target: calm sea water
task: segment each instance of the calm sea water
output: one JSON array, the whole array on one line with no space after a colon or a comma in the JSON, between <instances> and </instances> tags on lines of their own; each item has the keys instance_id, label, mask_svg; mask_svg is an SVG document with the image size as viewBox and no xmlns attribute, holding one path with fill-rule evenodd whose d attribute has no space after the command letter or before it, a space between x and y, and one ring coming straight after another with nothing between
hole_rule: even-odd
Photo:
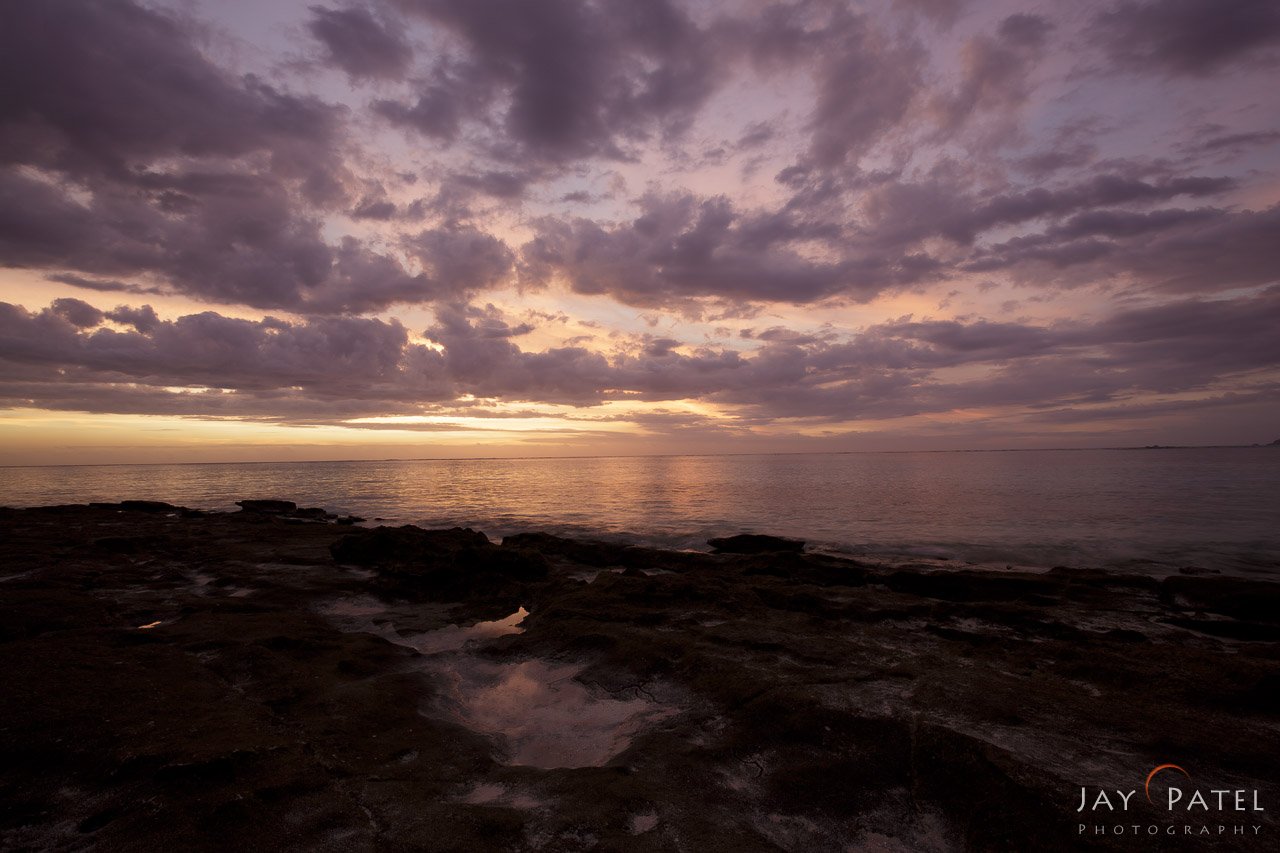
<instances>
[{"instance_id":1,"label":"calm sea water","mask_svg":"<svg viewBox=\"0 0 1280 853\"><path fill-rule=\"evenodd\" d=\"M211 509L228 508L243 497L281 497L395 523L475 526L495 538L526 529L639 541L671 547L698 548L711 536L750 530L799 537L829 549L863 554L904 555L1022 566L1099 565L1145 559L1157 573L1192 565L1232 572L1280 573L1280 448L1199 448L1195 449L707 456L44 467L0 469L0 505L23 506L140 498Z\"/></svg>"}]
</instances>

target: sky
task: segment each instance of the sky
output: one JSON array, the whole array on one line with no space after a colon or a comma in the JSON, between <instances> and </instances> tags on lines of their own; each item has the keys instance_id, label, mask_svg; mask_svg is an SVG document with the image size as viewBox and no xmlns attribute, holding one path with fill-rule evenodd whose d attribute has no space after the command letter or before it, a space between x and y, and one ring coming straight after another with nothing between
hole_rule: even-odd
<instances>
[{"instance_id":1,"label":"sky","mask_svg":"<svg viewBox=\"0 0 1280 853\"><path fill-rule=\"evenodd\" d=\"M1280 7L1272 0L1114 0L1042 3L965 0L372 0L331 3L285 0L0 0L0 464L907 450L1267 443L1280 437Z\"/></svg>"}]
</instances>

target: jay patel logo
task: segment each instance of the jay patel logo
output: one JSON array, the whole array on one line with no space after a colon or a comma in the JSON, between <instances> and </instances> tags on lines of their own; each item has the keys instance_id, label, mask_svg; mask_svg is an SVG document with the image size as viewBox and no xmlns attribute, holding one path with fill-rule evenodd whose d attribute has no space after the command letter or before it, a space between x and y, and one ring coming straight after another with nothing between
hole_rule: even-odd
<instances>
[{"instance_id":1,"label":"jay patel logo","mask_svg":"<svg viewBox=\"0 0 1280 853\"><path fill-rule=\"evenodd\" d=\"M1257 789L1207 788L1194 786L1190 772L1175 763L1159 764L1147 774L1142 789L1147 803L1156 810L1157 816L1169 819L1152 822L1150 817L1137 817L1149 809L1136 800L1137 789L1128 790L1081 787L1079 803L1076 810L1082 820L1090 819L1095 822L1078 822L1077 835L1259 836L1263 827L1258 821L1265 810L1260 803ZM1115 822L1129 817L1133 805L1133 816L1142 822Z\"/></svg>"}]
</instances>

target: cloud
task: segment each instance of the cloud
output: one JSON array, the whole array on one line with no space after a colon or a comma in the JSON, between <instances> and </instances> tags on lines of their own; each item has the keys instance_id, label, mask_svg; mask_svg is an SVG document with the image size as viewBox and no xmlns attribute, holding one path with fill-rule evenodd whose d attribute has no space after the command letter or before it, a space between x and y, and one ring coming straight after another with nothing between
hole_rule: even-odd
<instances>
[{"instance_id":1,"label":"cloud","mask_svg":"<svg viewBox=\"0 0 1280 853\"><path fill-rule=\"evenodd\" d=\"M1255 146L1269 146L1280 142L1280 131L1251 131L1246 132L1215 135L1188 147L1194 150L1205 152L1214 152L1239 149Z\"/></svg>"},{"instance_id":2,"label":"cloud","mask_svg":"<svg viewBox=\"0 0 1280 853\"><path fill-rule=\"evenodd\" d=\"M941 25L950 27L959 18L968 4L968 0L894 0L895 6L908 11L920 14L932 19Z\"/></svg>"},{"instance_id":3,"label":"cloud","mask_svg":"<svg viewBox=\"0 0 1280 853\"><path fill-rule=\"evenodd\" d=\"M1269 0L1235 0L1226 3L1215 0L1123 0L1094 18L1093 30L1099 36L1110 58L1121 67L1179 75L1205 75L1218 72L1239 61L1273 55L1273 50L1280 41L1280 7Z\"/></svg>"},{"instance_id":4,"label":"cloud","mask_svg":"<svg viewBox=\"0 0 1280 853\"><path fill-rule=\"evenodd\" d=\"M21 280L58 282L44 311L5 307L0 328L3 400L22 405L323 423L396 414L577 407L623 402L638 429L699 431L709 422L674 405L647 420L636 410L691 399L735 431L992 410L1060 413L1193 411L1182 398L1237 402L1264 387L1277 356L1262 323L1274 321L1280 230L1262 95L1280 35L1275 4L1197 0L1109 0L1072 14L1050 6L1013 10L951 0L760 0L738 5L672 0L308 0L288 23L236 41L261 13L206 5L209 23L138 0L13 2L0 37L0 73L25 83L0 92L0 267L30 270ZM156 294L164 303L234 306L172 319L141 303ZM423 336L374 314L412 305ZM280 62L302 32L313 60ZM928 304L938 316L899 317L904 305Z\"/></svg>"},{"instance_id":5,"label":"cloud","mask_svg":"<svg viewBox=\"0 0 1280 853\"><path fill-rule=\"evenodd\" d=\"M77 300L61 300L50 309L34 313L0 302L0 359L6 366L5 394L10 405L44 404L47 398L59 408L112 412L177 413L208 417L263 417L286 420L295 413L361 416L409 408L408 401L451 399L456 390L443 372L443 360L433 349L410 343L405 329L396 322L350 318L314 318L300 324L273 320L252 321L230 318L209 312L161 322L150 308L117 310L98 315L133 326L128 332L87 323L89 306L66 304Z\"/></svg>"},{"instance_id":6,"label":"cloud","mask_svg":"<svg viewBox=\"0 0 1280 853\"><path fill-rule=\"evenodd\" d=\"M310 9L312 16L307 26L311 33L326 48L327 60L355 79L379 78L400 79L406 74L413 60L413 51L403 34L395 25L379 21L366 7L354 6L338 9L314 6Z\"/></svg>"},{"instance_id":7,"label":"cloud","mask_svg":"<svg viewBox=\"0 0 1280 853\"><path fill-rule=\"evenodd\" d=\"M1019 269L1045 283L1045 266L1063 272L1063 284L1096 283L1116 280L1129 281L1134 289L1187 294L1217 292L1276 283L1280 259L1280 205L1257 211L1236 211L1214 208L1157 210L1145 214L1099 211L1076 216L1044 232L1017 237L981 250L964 266L972 272Z\"/></svg>"},{"instance_id":8,"label":"cloud","mask_svg":"<svg viewBox=\"0 0 1280 853\"><path fill-rule=\"evenodd\" d=\"M0 226L0 265L52 269L60 280L95 289L180 293L208 301L297 310L375 310L396 301L429 298L443 286L405 273L397 261L349 238L332 245L323 232L322 210L345 197L341 111L314 98L289 95L251 76L237 78L208 61L179 20L124 0L16 4L0 35L0 62L7 78L30 80L0 97L0 166Z\"/></svg>"},{"instance_id":9,"label":"cloud","mask_svg":"<svg viewBox=\"0 0 1280 853\"><path fill-rule=\"evenodd\" d=\"M0 74L7 80L24 80L22 86L8 86L0 102L0 163L25 163L81 176L107 176L129 181L149 174L148 164L158 158L239 158L255 152L270 152L275 174L300 179L312 198L331 197L337 190L332 176L342 169L332 146L340 132L337 110L313 98L290 95L253 76L237 78L211 63L194 45L189 34L176 19L126 0L50 0L46 2L8 4L0 37Z\"/></svg>"},{"instance_id":10,"label":"cloud","mask_svg":"<svg viewBox=\"0 0 1280 853\"><path fill-rule=\"evenodd\" d=\"M1053 24L1042 16L1020 13L1003 18L995 36L981 35L971 38L963 48L960 84L954 91L936 99L934 109L944 134L953 132L976 115L995 111L1008 113L1024 104L1032 92L1031 72L1043 54ZM1001 129L1006 138L1012 135Z\"/></svg>"},{"instance_id":11,"label":"cloud","mask_svg":"<svg viewBox=\"0 0 1280 853\"><path fill-rule=\"evenodd\" d=\"M914 100L922 86L923 49L917 44L896 39L870 25L864 18L847 18L833 26L814 71L817 88L814 111L810 119L811 139L809 154L811 162L821 167L832 168L858 159L908 115Z\"/></svg>"},{"instance_id":12,"label":"cloud","mask_svg":"<svg viewBox=\"0 0 1280 853\"><path fill-rule=\"evenodd\" d=\"M320 220L298 215L285 188L272 178L255 175L227 176L202 184L199 193L169 199L170 209L134 189L105 184L84 204L50 184L12 172L0 172L0 261L9 266L76 270L94 277L60 276L61 281L95 289L118 288L129 292L167 290L205 300L267 308L368 311L397 302L431 299L448 285L408 274L399 262L350 237L335 246L325 241ZM141 277L150 283L148 287L100 276Z\"/></svg>"},{"instance_id":13,"label":"cloud","mask_svg":"<svg viewBox=\"0 0 1280 853\"><path fill-rule=\"evenodd\" d=\"M1280 353L1274 330L1280 319L1280 287L1253 296L1218 300L1191 299L1123 311L1097 321L1044 324L904 318L867 327L854 335L801 335L776 327L750 337L759 344L751 351L683 343L679 338L642 336L608 354L573 345L524 350L519 341L535 329L530 323L514 323L493 305L441 305L421 344L396 321L350 318L248 321L206 313L159 321L149 309L102 311L78 300L61 300L39 313L0 303L0 362L6 366L0 396L13 405L67 405L73 391L83 395L82 408L97 411L174 411L205 417L265 417L310 422L385 415L462 412L488 400L589 407L613 400L656 402L693 399L723 406L742 425L787 421L825 423L886 419L997 407L1043 412L1099 405L1145 405L1151 395L1222 395L1276 379ZM973 367L983 367L984 378L971 378ZM122 332L104 321L132 327Z\"/></svg>"},{"instance_id":14,"label":"cloud","mask_svg":"<svg viewBox=\"0 0 1280 853\"><path fill-rule=\"evenodd\" d=\"M77 328L91 328L100 324L104 318L104 313L93 306L81 300L70 298L61 298L53 301L50 307L51 312Z\"/></svg>"},{"instance_id":15,"label":"cloud","mask_svg":"<svg viewBox=\"0 0 1280 853\"><path fill-rule=\"evenodd\" d=\"M388 120L431 137L454 140L465 121L484 122L491 114L499 133L492 141L493 150L509 159L559 163L582 157L624 158L628 144L656 133L678 134L689 117L709 97L720 77L714 48L684 11L666 0L634 4L561 0L400 0L405 12L453 34L460 45L460 56L443 61L420 84L416 101L380 100L374 109Z\"/></svg>"},{"instance_id":16,"label":"cloud","mask_svg":"<svg viewBox=\"0 0 1280 853\"><path fill-rule=\"evenodd\" d=\"M690 194L647 194L637 201L637 218L613 225L583 218L545 217L535 223L536 237L521 248L521 274L526 283L544 284L562 279L577 293L604 294L631 305L686 307L691 300L714 299L804 304L837 297L865 303L883 293L954 277L968 271L989 271L1048 261L1064 267L1096 260L1131 241L1135 270L1140 236L1181 226L1191 236L1223 214L1200 210L1131 211L1119 205L1147 205L1180 197L1200 198L1223 193L1237 186L1233 178L1188 176L1144 180L1118 173L1105 173L1071 183L980 196L946 173L923 182L888 181L856 193L861 210L847 208L844 189L826 197L806 183L782 207L742 212L726 197L701 198ZM975 247L980 236L997 228L1044 220L1054 223L1044 235L1017 238L992 246L977 246L971 255L945 260L930 252L927 241L941 236L961 247ZM1270 255L1260 233L1239 238L1241 253Z\"/></svg>"},{"instance_id":17,"label":"cloud","mask_svg":"<svg viewBox=\"0 0 1280 853\"><path fill-rule=\"evenodd\" d=\"M537 223L537 236L520 250L524 278L541 284L562 276L576 292L606 295L637 306L678 305L683 301L705 297L804 304L839 294L866 301L889 286L928 279L932 266L924 257L866 257L825 260L808 257L791 246L809 239L832 239L840 234L840 228L783 215L752 216L741 213L725 198L699 199L689 194L661 196L649 195L640 200L640 217L610 228L584 218L569 220L548 218Z\"/></svg>"},{"instance_id":18,"label":"cloud","mask_svg":"<svg viewBox=\"0 0 1280 853\"><path fill-rule=\"evenodd\" d=\"M486 81L471 76L451 75L446 68L437 68L430 77L418 81L416 96L411 102L387 98L375 100L371 106L374 113L393 125L434 140L452 143L460 135L464 122L481 118L488 102L493 97Z\"/></svg>"}]
</instances>

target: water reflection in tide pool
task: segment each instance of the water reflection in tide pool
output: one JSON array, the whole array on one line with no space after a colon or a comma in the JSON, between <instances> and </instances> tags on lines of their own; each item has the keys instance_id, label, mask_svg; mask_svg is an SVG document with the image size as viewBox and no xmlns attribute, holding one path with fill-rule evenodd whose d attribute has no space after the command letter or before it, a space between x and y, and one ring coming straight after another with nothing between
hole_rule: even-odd
<instances>
[{"instance_id":1,"label":"water reflection in tide pool","mask_svg":"<svg viewBox=\"0 0 1280 853\"><path fill-rule=\"evenodd\" d=\"M317 609L345 630L371 633L424 655L420 667L445 685L425 713L443 715L496 740L504 763L545 769L601 766L625 749L634 737L649 726L679 713L676 707L636 693L632 698L615 698L576 681L586 664L548 661L535 658L511 662L494 661L477 655L476 646L498 637L519 633L528 612L522 607L505 618L420 632L406 632L396 628L397 615L412 619L406 605L390 606L371 597L355 597L325 603Z\"/></svg>"},{"instance_id":2,"label":"water reflection in tide pool","mask_svg":"<svg viewBox=\"0 0 1280 853\"><path fill-rule=\"evenodd\" d=\"M640 730L678 713L676 709L645 698L620 699L598 695L574 679L586 668L581 664L560 664L534 659L511 663L493 663L470 656L450 661L439 671L452 682L441 707L471 729L500 737L505 747L505 763L548 769L600 766L625 749Z\"/></svg>"}]
</instances>

